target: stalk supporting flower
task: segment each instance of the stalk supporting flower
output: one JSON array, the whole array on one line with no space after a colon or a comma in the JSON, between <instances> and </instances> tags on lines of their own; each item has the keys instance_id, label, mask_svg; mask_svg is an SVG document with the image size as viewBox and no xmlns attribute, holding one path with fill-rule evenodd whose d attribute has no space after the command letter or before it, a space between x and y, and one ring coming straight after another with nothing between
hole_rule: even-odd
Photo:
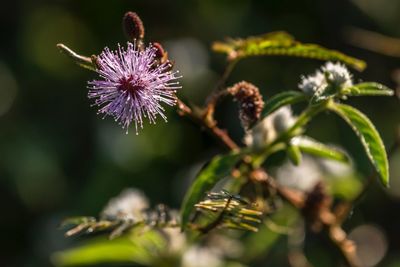
<instances>
[{"instance_id":1,"label":"stalk supporting flower","mask_svg":"<svg viewBox=\"0 0 400 267\"><path fill-rule=\"evenodd\" d=\"M150 123L155 123L156 119L158 115L167 121L164 108L160 105L163 103L172 106L176 104L176 90L180 88L177 75L178 71L172 72L168 63L158 64L155 59L157 50L151 45L142 51L137 48L136 44L128 42L127 49L119 46L117 51L112 51L107 48L97 57L98 72L100 79L88 82L89 91L88 97L95 100L93 104L100 107L98 113L111 116L128 130L129 125L134 121L136 132L138 134L138 127L143 128L143 118L147 117Z\"/></svg>"}]
</instances>

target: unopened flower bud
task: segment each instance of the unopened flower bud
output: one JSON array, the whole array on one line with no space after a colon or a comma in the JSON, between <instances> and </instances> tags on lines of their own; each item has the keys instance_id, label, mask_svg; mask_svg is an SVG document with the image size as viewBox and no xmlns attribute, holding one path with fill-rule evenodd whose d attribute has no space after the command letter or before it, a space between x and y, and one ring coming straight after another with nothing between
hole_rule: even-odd
<instances>
[{"instance_id":1,"label":"unopened flower bud","mask_svg":"<svg viewBox=\"0 0 400 267\"><path fill-rule=\"evenodd\" d=\"M244 81L238 83L227 89L228 93L232 95L237 102L238 100L239 106L239 116L242 124L245 129L249 128L260 118L262 110L264 106L264 102L258 88L252 84Z\"/></svg>"},{"instance_id":2,"label":"unopened flower bud","mask_svg":"<svg viewBox=\"0 0 400 267\"><path fill-rule=\"evenodd\" d=\"M155 58L160 61L161 64L167 62L168 58L168 53L166 52L161 44L157 42L153 43L152 42L152 46L156 49L155 55Z\"/></svg>"},{"instance_id":3,"label":"unopened flower bud","mask_svg":"<svg viewBox=\"0 0 400 267\"><path fill-rule=\"evenodd\" d=\"M142 20L140 18L135 12L126 12L123 18L123 23L122 21L124 31L129 40L132 41L136 39L143 39L144 37L145 32Z\"/></svg>"}]
</instances>

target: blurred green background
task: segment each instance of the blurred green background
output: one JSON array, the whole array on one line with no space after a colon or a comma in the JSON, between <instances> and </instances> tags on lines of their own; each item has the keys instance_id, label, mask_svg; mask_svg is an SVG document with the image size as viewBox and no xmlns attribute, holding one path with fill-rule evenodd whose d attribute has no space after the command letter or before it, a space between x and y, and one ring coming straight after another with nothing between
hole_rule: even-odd
<instances>
[{"instance_id":1,"label":"blurred green background","mask_svg":"<svg viewBox=\"0 0 400 267\"><path fill-rule=\"evenodd\" d=\"M136 187L144 191L155 204L161 202L178 208L188 184L202 164L214 154L222 151L214 141L190 122L177 116L172 108L168 109L169 123L160 121L155 125L146 125L137 137L132 128L128 136L110 117L102 120L87 98L86 82L97 75L78 67L56 49L56 44L61 42L86 55L97 54L106 46L113 48L126 42L121 27L121 18L126 11L136 11L145 23L147 41L159 41L165 46L184 77L179 96L195 104L201 104L212 88L225 64L225 58L210 51L211 42L229 37L244 37L279 30L288 31L303 42L312 42L336 49L365 60L369 67L362 73L354 72L355 81L363 80L380 82L392 88L397 88L399 57L369 51L358 46L375 45L361 42L354 27L373 31L393 37L400 37L400 0L309 0L299 1L279 0L259 1L243 0L153 1L91 1L43 0L39 1L15 0L2 3L0 9L0 141L0 266L51 266L49 259L50 253L70 246L75 240L65 239L57 226L64 217L75 215L96 215L109 198L116 195L125 187ZM379 226L389 248L381 266L400 267L400 153L396 154L391 163L392 189L386 190L376 183L345 225L347 230L366 223ZM281 90L296 89L301 74L308 74L323 63L314 60L272 57L246 59L237 66L229 80L229 84L245 79L260 87L266 99ZM340 144L347 148L361 171L368 175L370 169L358 140L347 126L333 115L321 115L311 124L310 135L327 142ZM351 99L350 103L366 113L377 126L387 147L393 143L395 128L400 122L400 105L396 98L372 98ZM222 125L240 142L243 134L238 122L235 104L223 103L218 115ZM311 256L324 262L330 248L317 247L322 242L315 237L309 240Z\"/></svg>"}]
</instances>

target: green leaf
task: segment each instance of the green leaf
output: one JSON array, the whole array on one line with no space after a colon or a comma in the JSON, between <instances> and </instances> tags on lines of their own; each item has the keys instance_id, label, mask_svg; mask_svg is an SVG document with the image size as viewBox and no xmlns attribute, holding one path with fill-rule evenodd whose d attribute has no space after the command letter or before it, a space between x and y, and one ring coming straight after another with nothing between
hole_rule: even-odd
<instances>
[{"instance_id":1,"label":"green leaf","mask_svg":"<svg viewBox=\"0 0 400 267\"><path fill-rule=\"evenodd\" d=\"M380 177L381 182L386 186L388 186L389 182L388 163L387 156L383 142L378 132L375 127L369 119L362 113L358 110L348 105L331 102L328 106L329 109L335 112L345 120L351 127L355 132L360 139L363 145L367 155Z\"/></svg>"},{"instance_id":2,"label":"green leaf","mask_svg":"<svg viewBox=\"0 0 400 267\"><path fill-rule=\"evenodd\" d=\"M143 265L149 265L158 252L162 251L166 244L166 242L162 235L152 230L146 231L142 228L135 230L129 237L128 235L113 240L109 240L104 237L96 238L89 241L78 247L59 252L52 255L52 262L57 266L92 265L102 263L135 263Z\"/></svg>"},{"instance_id":3,"label":"green leaf","mask_svg":"<svg viewBox=\"0 0 400 267\"><path fill-rule=\"evenodd\" d=\"M293 164L297 166L301 163L302 157L302 155L300 149L297 145L291 144L289 144L287 148L287 153L289 158L292 162Z\"/></svg>"},{"instance_id":4,"label":"green leaf","mask_svg":"<svg viewBox=\"0 0 400 267\"><path fill-rule=\"evenodd\" d=\"M66 55L70 58L78 65L84 68L94 71L96 71L96 66L93 62L92 58L84 56L78 54L68 47L63 44L57 44L57 46L62 53Z\"/></svg>"},{"instance_id":5,"label":"green leaf","mask_svg":"<svg viewBox=\"0 0 400 267\"><path fill-rule=\"evenodd\" d=\"M245 39L230 39L225 42L215 42L213 45L213 50L220 53L225 53L230 61L252 56L288 56L308 58L329 61L340 61L360 71L361 71L366 67L366 63L363 61L346 55L337 51L328 49L315 44L304 44L297 41L292 36L285 32L272 32L259 36L249 37Z\"/></svg>"},{"instance_id":6,"label":"green leaf","mask_svg":"<svg viewBox=\"0 0 400 267\"><path fill-rule=\"evenodd\" d=\"M273 112L286 105L298 103L307 99L307 97L304 93L297 91L286 91L281 93L280 93L273 96L266 104L263 111L262 117L266 117L267 116Z\"/></svg>"},{"instance_id":7,"label":"green leaf","mask_svg":"<svg viewBox=\"0 0 400 267\"><path fill-rule=\"evenodd\" d=\"M360 83L350 87L344 88L341 93L345 95L352 96L369 96L367 95L374 96L392 96L394 93L394 91L387 87L381 84L373 82L367 82L363 83Z\"/></svg>"},{"instance_id":8,"label":"green leaf","mask_svg":"<svg viewBox=\"0 0 400 267\"><path fill-rule=\"evenodd\" d=\"M240 158L241 155L237 153L232 153L227 155L214 157L209 164L208 164L201 170L196 179L187 192L182 205L181 212L181 219L182 229L184 229L189 220L190 216L192 212L195 207L193 206L197 203L203 198L205 193L209 190L221 179L229 175L231 171Z\"/></svg>"},{"instance_id":9,"label":"green leaf","mask_svg":"<svg viewBox=\"0 0 400 267\"><path fill-rule=\"evenodd\" d=\"M346 163L350 161L350 160L346 153L338 149L328 146L313 139L309 137L303 136L298 136L291 139L291 144L297 146L302 152L316 156L330 159Z\"/></svg>"}]
</instances>

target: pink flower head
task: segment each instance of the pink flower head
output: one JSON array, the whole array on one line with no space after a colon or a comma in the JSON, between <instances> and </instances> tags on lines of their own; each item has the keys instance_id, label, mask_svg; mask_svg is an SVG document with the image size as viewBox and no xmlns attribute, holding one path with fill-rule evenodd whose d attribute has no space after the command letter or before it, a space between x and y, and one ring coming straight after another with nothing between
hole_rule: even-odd
<instances>
[{"instance_id":1,"label":"pink flower head","mask_svg":"<svg viewBox=\"0 0 400 267\"><path fill-rule=\"evenodd\" d=\"M158 64L155 59L157 50L151 45L147 47L142 51L134 44L129 42L126 50L122 47L118 45L118 51L111 51L106 47L97 58L98 72L100 79L88 82L88 97L94 100L94 105L101 107L97 113L111 116L128 130L129 126L133 120L135 124L136 133L138 133L138 125L143 128L143 118L147 117L150 123L154 123L158 114L167 122L167 119L164 113L164 109L161 105L162 102L172 106L176 104L176 90L180 88L177 75L178 71L171 72L169 63Z\"/></svg>"}]
</instances>

